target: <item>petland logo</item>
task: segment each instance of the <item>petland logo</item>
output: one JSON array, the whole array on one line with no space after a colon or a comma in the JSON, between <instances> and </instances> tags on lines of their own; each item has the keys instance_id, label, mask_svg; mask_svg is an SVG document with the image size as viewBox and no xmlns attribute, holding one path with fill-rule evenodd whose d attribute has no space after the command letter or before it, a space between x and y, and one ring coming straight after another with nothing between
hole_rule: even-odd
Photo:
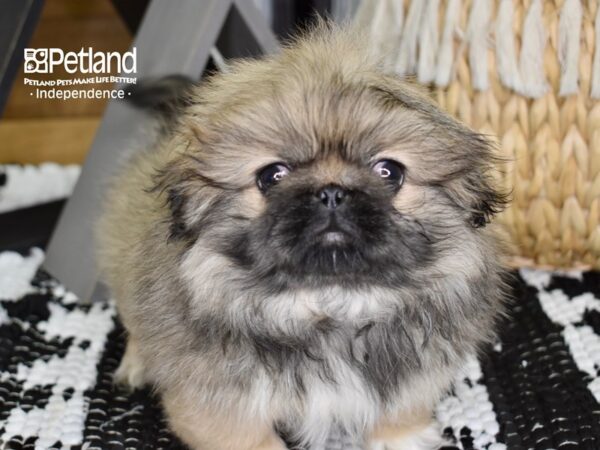
<instances>
[{"instance_id":1,"label":"petland logo","mask_svg":"<svg viewBox=\"0 0 600 450\"><path fill-rule=\"evenodd\" d=\"M24 72L28 74L37 73L54 73L55 67L62 67L69 74L79 73L86 74L107 74L115 71L119 73L131 74L136 73L137 55L137 50L135 47L130 51L122 54L118 52L94 52L92 48L88 47L87 49L83 48L78 52L72 51L66 52L59 48L25 48L24 53Z\"/></svg>"},{"instance_id":2,"label":"petland logo","mask_svg":"<svg viewBox=\"0 0 600 450\"><path fill-rule=\"evenodd\" d=\"M95 52L91 47L83 48L79 51L67 51L57 48L26 48L24 52L24 74L42 74L65 73L76 76L56 78L44 76L36 77L24 77L24 85L33 87L29 94L37 99L64 100L95 99L122 99L131 94L125 90L125 85L137 84L137 51L135 47L130 51L124 53L114 52ZM117 76L110 75L116 72L123 75ZM100 87L100 85L111 85L106 87ZM78 88L82 85L86 88Z\"/></svg>"}]
</instances>

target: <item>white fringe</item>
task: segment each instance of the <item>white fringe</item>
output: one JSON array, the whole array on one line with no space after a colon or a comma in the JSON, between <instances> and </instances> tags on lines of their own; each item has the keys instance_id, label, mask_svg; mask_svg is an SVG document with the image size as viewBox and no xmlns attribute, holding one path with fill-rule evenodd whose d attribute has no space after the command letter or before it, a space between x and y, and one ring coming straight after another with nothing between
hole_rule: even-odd
<instances>
[{"instance_id":1,"label":"white fringe","mask_svg":"<svg viewBox=\"0 0 600 450\"><path fill-rule=\"evenodd\" d=\"M388 59L391 67L393 68L396 60L396 56L400 48L403 28L404 24L404 0L391 0L390 8L391 26L393 30L392 37L392 46Z\"/></svg>"},{"instance_id":2,"label":"white fringe","mask_svg":"<svg viewBox=\"0 0 600 450\"><path fill-rule=\"evenodd\" d=\"M566 0L560 13L559 26L558 54L561 67L561 77L559 95L564 96L573 94L578 92L579 60L580 40L582 17L582 9L581 0Z\"/></svg>"},{"instance_id":3,"label":"white fringe","mask_svg":"<svg viewBox=\"0 0 600 450\"><path fill-rule=\"evenodd\" d=\"M353 21L359 28L370 31L370 27L373 20L374 12L377 5L376 1L370 0L360 0L357 10L354 14Z\"/></svg>"},{"instance_id":4,"label":"white fringe","mask_svg":"<svg viewBox=\"0 0 600 450\"><path fill-rule=\"evenodd\" d=\"M519 65L522 82L522 89L518 92L525 96L536 98L545 94L548 89L548 85L545 74L543 61L545 48L547 37L543 24L542 17L542 7L541 0L533 0L525 19L523 30L523 37Z\"/></svg>"},{"instance_id":5,"label":"white fringe","mask_svg":"<svg viewBox=\"0 0 600 450\"><path fill-rule=\"evenodd\" d=\"M427 84L434 82L437 86L444 87L450 83L456 63L456 38L461 31L459 27L462 0L447 0L441 39L438 32L440 0L362 0L354 20L366 27L374 53L385 58L386 64L401 76L416 74L420 83ZM493 8L498 5L496 19L494 24L496 64L499 78L502 84L525 96L535 98L542 96L550 89L544 67L544 55L548 34L544 27L542 0L532 0L524 19L520 55L518 55L514 26L514 0L472 0L464 42L469 47L468 54L473 88L477 90L489 89L488 56L489 38ZM582 0L565 0L560 13L558 36L558 48L561 73L559 96L574 95L579 89L579 62L583 14ZM600 4L595 19L595 46L590 94L592 98L600 99ZM405 3L409 5L405 18L404 11Z\"/></svg>"},{"instance_id":6,"label":"white fringe","mask_svg":"<svg viewBox=\"0 0 600 450\"><path fill-rule=\"evenodd\" d=\"M444 27L438 52L437 67L435 80L436 86L444 87L448 85L452 76L454 64L454 40L461 8L461 0L448 0L444 21Z\"/></svg>"},{"instance_id":7,"label":"white fringe","mask_svg":"<svg viewBox=\"0 0 600 450\"><path fill-rule=\"evenodd\" d=\"M394 65L397 53L400 46L403 23L403 0L380 0L376 2L370 1L365 1L362 3L374 3L369 10L371 15L370 22L368 29L369 43L372 53L381 58L385 66L393 70Z\"/></svg>"},{"instance_id":8,"label":"white fringe","mask_svg":"<svg viewBox=\"0 0 600 450\"><path fill-rule=\"evenodd\" d=\"M402 38L395 67L396 72L402 76L416 73L417 65L417 46L419 33L419 29L425 4L423 0L411 1L404 28L402 34Z\"/></svg>"},{"instance_id":9,"label":"white fringe","mask_svg":"<svg viewBox=\"0 0 600 450\"><path fill-rule=\"evenodd\" d=\"M389 16L388 11L389 0L380 0L374 5L373 15L369 32L370 41L369 43L373 53L378 56L385 54L384 48L387 40L389 43L389 36L390 30L387 26L387 21Z\"/></svg>"},{"instance_id":10,"label":"white fringe","mask_svg":"<svg viewBox=\"0 0 600 450\"><path fill-rule=\"evenodd\" d=\"M599 5L596 16L595 21L595 46L593 66L591 85L591 94L592 98L596 99L600 98L600 5Z\"/></svg>"},{"instance_id":11,"label":"white fringe","mask_svg":"<svg viewBox=\"0 0 600 450\"><path fill-rule=\"evenodd\" d=\"M469 61L471 69L473 87L478 90L485 90L489 87L488 72L488 57L487 53L488 47L489 29L489 25L492 9L491 0L474 0L472 5L467 28L467 40L469 44Z\"/></svg>"},{"instance_id":12,"label":"white fringe","mask_svg":"<svg viewBox=\"0 0 600 450\"><path fill-rule=\"evenodd\" d=\"M518 91L522 89L522 83L516 54L515 37L513 28L514 10L513 0L500 0L495 27L495 45L497 64L497 69L500 80L506 86Z\"/></svg>"},{"instance_id":13,"label":"white fringe","mask_svg":"<svg viewBox=\"0 0 600 450\"><path fill-rule=\"evenodd\" d=\"M438 16L440 0L423 0L427 3L424 9L420 27L419 40L418 81L423 84L429 84L434 80L436 73L436 58L439 44L438 27Z\"/></svg>"}]
</instances>

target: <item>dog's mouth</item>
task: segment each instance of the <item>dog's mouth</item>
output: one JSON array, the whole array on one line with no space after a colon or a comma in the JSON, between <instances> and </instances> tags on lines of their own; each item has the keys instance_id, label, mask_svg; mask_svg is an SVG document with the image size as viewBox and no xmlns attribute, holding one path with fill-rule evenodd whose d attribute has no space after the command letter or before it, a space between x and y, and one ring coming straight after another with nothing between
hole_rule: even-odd
<instances>
[{"instance_id":1,"label":"dog's mouth","mask_svg":"<svg viewBox=\"0 0 600 450\"><path fill-rule=\"evenodd\" d=\"M380 280L384 273L396 270L394 255L390 255L389 248L384 242L393 240L394 236L391 221L386 215L385 205L379 205L376 199L366 197L362 200L356 195L335 209L326 209L313 204L312 197L305 201L290 199L273 205L265 216L265 227L261 229L260 241L255 243L251 261L265 264L262 273L270 273L279 280L293 281L299 283L345 284L368 283L375 279Z\"/></svg>"},{"instance_id":2,"label":"dog's mouth","mask_svg":"<svg viewBox=\"0 0 600 450\"><path fill-rule=\"evenodd\" d=\"M362 240L351 231L336 224L329 224L318 231L311 233L308 238L304 240L305 244L296 248L296 269L303 273L311 273L323 276L343 277L358 272L363 272L367 270Z\"/></svg>"},{"instance_id":3,"label":"dog's mouth","mask_svg":"<svg viewBox=\"0 0 600 450\"><path fill-rule=\"evenodd\" d=\"M316 237L316 241L320 244L327 247L342 246L348 246L351 242L357 238L351 227L345 226L333 213L324 225L320 227L312 234Z\"/></svg>"},{"instance_id":4,"label":"dog's mouth","mask_svg":"<svg viewBox=\"0 0 600 450\"><path fill-rule=\"evenodd\" d=\"M338 246L347 244L349 241L349 236L345 233L341 231L337 230L326 230L319 235L320 241L323 245L330 246Z\"/></svg>"},{"instance_id":5,"label":"dog's mouth","mask_svg":"<svg viewBox=\"0 0 600 450\"><path fill-rule=\"evenodd\" d=\"M334 220L328 223L323 229L315 233L317 242L325 246L345 246L351 243L352 239L351 233L348 229L343 228Z\"/></svg>"}]
</instances>

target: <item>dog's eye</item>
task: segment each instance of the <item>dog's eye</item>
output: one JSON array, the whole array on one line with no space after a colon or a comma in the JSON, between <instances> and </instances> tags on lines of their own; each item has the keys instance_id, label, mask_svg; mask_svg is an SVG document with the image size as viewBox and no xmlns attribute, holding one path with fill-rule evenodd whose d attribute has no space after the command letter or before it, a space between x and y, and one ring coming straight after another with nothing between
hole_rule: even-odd
<instances>
[{"instance_id":1,"label":"dog's eye","mask_svg":"<svg viewBox=\"0 0 600 450\"><path fill-rule=\"evenodd\" d=\"M385 159L381 160L374 164L373 169L380 177L399 187L401 186L404 180L404 172L405 170L403 165L399 163L392 160Z\"/></svg>"},{"instance_id":2,"label":"dog's eye","mask_svg":"<svg viewBox=\"0 0 600 450\"><path fill-rule=\"evenodd\" d=\"M270 187L276 184L284 177L289 173L290 169L283 164L279 163L275 163L265 167L258 172L257 179L257 185L259 189L263 192L267 191Z\"/></svg>"}]
</instances>

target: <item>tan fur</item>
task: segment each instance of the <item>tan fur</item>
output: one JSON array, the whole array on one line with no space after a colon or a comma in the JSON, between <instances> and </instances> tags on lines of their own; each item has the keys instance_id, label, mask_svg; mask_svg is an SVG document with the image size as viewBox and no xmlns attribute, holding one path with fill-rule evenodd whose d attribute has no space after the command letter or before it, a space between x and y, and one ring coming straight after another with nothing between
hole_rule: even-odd
<instances>
[{"instance_id":1,"label":"tan fur","mask_svg":"<svg viewBox=\"0 0 600 450\"><path fill-rule=\"evenodd\" d=\"M223 417L220 411L204 410L202 406L191 402L187 392L176 394L168 392L163 395L163 402L172 428L185 443L193 449L246 450L285 450L286 446L275 433L270 424L264 423L250 417Z\"/></svg>"},{"instance_id":2,"label":"tan fur","mask_svg":"<svg viewBox=\"0 0 600 450\"><path fill-rule=\"evenodd\" d=\"M120 384L127 388L136 389L142 388L146 383L144 375L144 368L143 361L139 354L138 344L130 335L129 337L125 352L119 366L114 375L115 382Z\"/></svg>"},{"instance_id":3,"label":"tan fur","mask_svg":"<svg viewBox=\"0 0 600 450\"><path fill-rule=\"evenodd\" d=\"M368 450L437 450L447 443L440 437L441 432L431 419L423 418L416 418L409 422L405 422L394 424L385 423L378 426L375 430L368 444Z\"/></svg>"},{"instance_id":4,"label":"tan fur","mask_svg":"<svg viewBox=\"0 0 600 450\"><path fill-rule=\"evenodd\" d=\"M117 302L118 313L129 335L129 345L116 377L135 386L146 381L161 394L172 429L194 450L280 450L285 448L273 430L276 423L304 419L297 426L304 442L321 443L332 425L340 423L359 436L373 436L375 445L387 445L386 450L403 450L407 441L417 445L413 450L431 448L411 438L426 426L425 412L417 420L389 419L416 410L430 411L448 388L466 353L476 351L482 342L490 341L499 295L494 289L483 313L471 294L472 280L487 279L496 287L500 271L496 256L502 253L490 231L466 226L480 199L476 187L488 188L487 172L492 166L479 141L472 146L483 155L461 153L463 141L477 138L436 110L428 97L402 80L383 72L364 47L365 41L353 30L331 30L325 27L303 38L277 55L258 61L241 61L197 90L173 134L162 138L153 149L138 152L113 181L98 229L99 264ZM234 236L240 224L261 218L268 204L256 185L256 173L268 164L282 161L295 166L295 179L316 188L332 182L351 189L369 183L384 189L380 180L371 181L370 165L383 158L393 158L407 167L405 184L391 203L398 211L420 221L445 220L440 224L449 234L434 261L414 275L436 314L442 315L453 308L464 307L471 317L481 313L475 324L464 318L460 331L470 338L459 344L438 338L436 349L448 357L447 364L434 352L421 355L426 372L403 380L393 398L382 401L350 363L332 349L322 357L334 369L337 385L307 371L304 395L294 395L294 376L274 378L270 368L256 363L254 354L234 346L235 362L226 359L224 346L208 343L207 318L217 317L242 332L240 339L248 338L245 326L266 326L292 341L311 334L316 324L329 320L357 329L369 322L381 323L399 311L416 310L411 319L425 321L429 316L419 308L421 298L407 287L369 286L347 290L340 286L321 288L309 287L268 294L242 283L245 273L216 247ZM223 221L202 221L219 208L227 208ZM339 158L336 142L343 142L354 162ZM476 166L478 179L474 189L460 173L474 174L471 166ZM426 343L422 329L414 329L412 338L417 347ZM184 235L173 238L173 223L180 220ZM439 194L442 186L452 201ZM184 200L174 205L170 195ZM285 178L280 188L291 188Z\"/></svg>"},{"instance_id":5,"label":"tan fur","mask_svg":"<svg viewBox=\"0 0 600 450\"><path fill-rule=\"evenodd\" d=\"M414 434L427 427L431 422L431 413L427 411L412 411L409 413L403 412L400 416L391 418L382 419L372 432L370 439L374 441L387 441L398 440L405 436Z\"/></svg>"},{"instance_id":6,"label":"tan fur","mask_svg":"<svg viewBox=\"0 0 600 450\"><path fill-rule=\"evenodd\" d=\"M265 202L263 197L257 189L253 185L252 187L246 188L241 195L238 205L241 213L246 217L251 218L257 217L264 212L265 206Z\"/></svg>"},{"instance_id":7,"label":"tan fur","mask_svg":"<svg viewBox=\"0 0 600 450\"><path fill-rule=\"evenodd\" d=\"M312 174L314 178L319 180L320 183L327 184L334 184L336 183L345 184L345 178L350 178L352 177L347 177L346 172L348 169L348 165L338 157L333 155L325 159L324 159L315 164Z\"/></svg>"}]
</instances>

